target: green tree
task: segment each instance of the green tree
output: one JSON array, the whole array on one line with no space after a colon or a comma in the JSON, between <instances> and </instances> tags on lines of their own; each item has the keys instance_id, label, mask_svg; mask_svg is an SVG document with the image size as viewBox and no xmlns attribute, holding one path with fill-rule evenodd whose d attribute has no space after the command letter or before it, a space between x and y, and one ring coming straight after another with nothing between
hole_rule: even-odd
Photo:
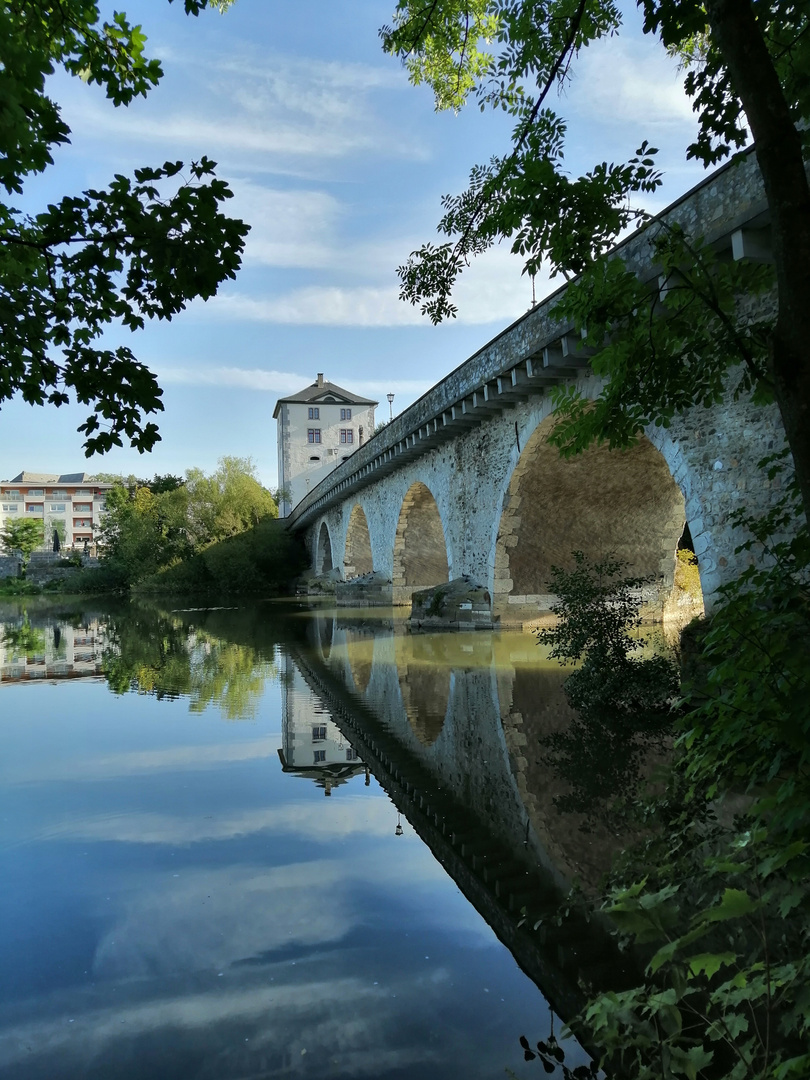
<instances>
[{"instance_id":1,"label":"green tree","mask_svg":"<svg viewBox=\"0 0 810 1080\"><path fill-rule=\"evenodd\" d=\"M21 552L24 566L28 561L33 551L42 546L44 539L44 526L42 520L36 520L28 518L23 518L18 520L7 519L0 534L0 543L7 554L11 554L17 551Z\"/></svg>"},{"instance_id":2,"label":"green tree","mask_svg":"<svg viewBox=\"0 0 810 1080\"><path fill-rule=\"evenodd\" d=\"M504 237L533 274L545 261L555 273L583 275L576 314L582 327L585 306L599 325L588 322L589 344L603 348L609 326L614 339L628 320L639 345L642 322L660 300L658 286L646 292L619 267L606 266L603 257L623 228L649 220L637 204L637 196L660 185L653 148L644 140L634 158L616 163L596 163L588 173L571 179L564 169L565 121L547 105L551 88L564 83L579 52L591 42L620 30L621 11L611 0L399 0L393 26L382 29L384 49L403 58L413 82L427 81L434 89L437 108L459 108L472 94L482 108L504 109L516 119L510 151L472 170L467 191L444 199L445 214L438 228L450 239L420 248L400 270L403 296L438 321L456 312L450 298L454 282L470 259ZM696 402L718 401L734 365L746 364L742 387L778 402L801 487L805 515L810 507L810 310L810 194L803 156L810 138L810 32L807 6L786 0L640 0L646 29L691 64L685 84L696 111L697 133L686 153L710 165L744 146L750 130L765 189L771 225L778 303L776 322L748 336L733 334L735 286L722 285L720 299L704 281L683 283L691 298L691 317L728 345L717 357L704 347L701 358L710 364L709 380L690 390L690 378L700 371L688 351L678 378L679 354L674 348L661 353L652 342L641 351L617 345L599 367L615 383L610 405L601 410L599 427L588 425L582 403L570 396L558 402L573 424L555 436L564 448L578 449L582 434L624 445L644 421L666 421L672 412ZM699 237L663 236L670 280L684 265L695 266L698 277L711 267L710 253L696 249Z\"/></svg>"},{"instance_id":3,"label":"green tree","mask_svg":"<svg viewBox=\"0 0 810 1080\"><path fill-rule=\"evenodd\" d=\"M159 437L156 425L145 418L161 410L161 391L153 374L126 345L108 348L100 341L112 323L134 332L149 319L172 319L195 297L208 298L239 269L247 226L223 214L221 205L232 196L227 184L215 177L214 163L205 157L186 166L178 160L136 170L133 177L117 174L107 187L63 196L35 214L23 213L5 200L0 207L0 402L17 394L32 404L64 405L72 397L93 408L82 426L87 456L121 444L124 437L141 451L150 450ZM24 195L27 181L53 164L52 149L69 141L70 131L56 103L46 94L46 80L58 66L84 81L102 85L113 105L125 105L157 84L162 74L160 63L144 56L145 35L120 12L106 22L94 0L68 4L54 0L0 0L0 184L11 197ZM183 0L186 12L195 16L211 5L209 0Z\"/></svg>"},{"instance_id":4,"label":"green tree","mask_svg":"<svg viewBox=\"0 0 810 1080\"><path fill-rule=\"evenodd\" d=\"M199 469L187 470L185 487L188 497L189 532L197 548L234 536L256 525L266 517L278 517L278 506L271 492L264 488L257 479L255 466L250 458L224 457L219 460L217 470L208 477Z\"/></svg>"}]
</instances>

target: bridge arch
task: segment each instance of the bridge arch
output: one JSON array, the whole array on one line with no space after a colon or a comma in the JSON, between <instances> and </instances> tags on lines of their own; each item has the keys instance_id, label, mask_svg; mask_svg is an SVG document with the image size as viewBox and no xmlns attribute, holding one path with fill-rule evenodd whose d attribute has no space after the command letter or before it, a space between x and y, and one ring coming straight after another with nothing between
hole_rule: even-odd
<instances>
[{"instance_id":1,"label":"bridge arch","mask_svg":"<svg viewBox=\"0 0 810 1080\"><path fill-rule=\"evenodd\" d=\"M444 526L435 498L429 488L420 481L415 481L407 491L402 503L395 532L393 558L393 598L395 604L407 603L413 592L449 581L450 575Z\"/></svg>"},{"instance_id":2,"label":"bridge arch","mask_svg":"<svg viewBox=\"0 0 810 1080\"><path fill-rule=\"evenodd\" d=\"M344 562L344 580L371 573L374 569L370 535L367 517L363 508L360 504L356 502L351 511L347 528Z\"/></svg>"},{"instance_id":3,"label":"bridge arch","mask_svg":"<svg viewBox=\"0 0 810 1080\"><path fill-rule=\"evenodd\" d=\"M325 521L321 523L318 533L315 562L315 570L318 575L325 574L332 570L334 566L330 533Z\"/></svg>"},{"instance_id":4,"label":"bridge arch","mask_svg":"<svg viewBox=\"0 0 810 1080\"><path fill-rule=\"evenodd\" d=\"M570 567L575 549L595 560L610 554L627 564L629 575L655 577L660 584L652 601L662 604L672 591L677 547L686 521L684 497L662 452L644 435L634 447L613 451L599 444L572 458L564 460L547 440L555 421L549 415L534 430L515 463L503 501L494 552L493 595L495 610L502 614L523 604L542 609L548 607L552 566Z\"/></svg>"}]
</instances>

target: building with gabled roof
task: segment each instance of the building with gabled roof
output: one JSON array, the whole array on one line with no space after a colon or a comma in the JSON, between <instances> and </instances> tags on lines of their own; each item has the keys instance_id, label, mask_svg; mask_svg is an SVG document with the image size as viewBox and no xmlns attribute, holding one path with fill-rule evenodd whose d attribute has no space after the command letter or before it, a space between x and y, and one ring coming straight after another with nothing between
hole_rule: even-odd
<instances>
[{"instance_id":1,"label":"building with gabled roof","mask_svg":"<svg viewBox=\"0 0 810 1080\"><path fill-rule=\"evenodd\" d=\"M315 382L297 393L277 400L273 415L277 422L279 485L282 495L280 502L280 516L286 517L303 497L373 434L375 422L374 415L378 402L360 396L324 379L323 373L318 373Z\"/></svg>"}]
</instances>

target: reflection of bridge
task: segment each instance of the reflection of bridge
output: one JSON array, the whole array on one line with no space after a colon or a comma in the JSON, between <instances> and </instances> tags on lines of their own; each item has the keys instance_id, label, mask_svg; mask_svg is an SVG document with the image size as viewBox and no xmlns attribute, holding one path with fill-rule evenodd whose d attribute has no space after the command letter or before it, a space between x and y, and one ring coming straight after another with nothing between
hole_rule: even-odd
<instances>
[{"instance_id":1,"label":"reflection of bridge","mask_svg":"<svg viewBox=\"0 0 810 1080\"><path fill-rule=\"evenodd\" d=\"M445 869L561 1015L569 1018L584 1004L583 985L619 985L623 979L623 965L603 929L574 918L558 927L552 918L566 892L565 876L549 857L545 844L549 827L573 831L572 848L588 844L572 824L547 822L545 831L527 788L527 770L513 744L515 717L509 707L503 721L499 715L509 694L510 673L492 654L487 634L431 638L385 633L385 628L353 627L351 620L324 615L314 620L311 648L294 650L294 661L310 688ZM437 674L428 684L420 676L431 666ZM556 695L550 694L552 710L559 700L559 677ZM457 657L445 652L456 641Z\"/></svg>"},{"instance_id":2,"label":"reflection of bridge","mask_svg":"<svg viewBox=\"0 0 810 1080\"><path fill-rule=\"evenodd\" d=\"M742 565L729 517L743 498L752 512L767 498L766 485L755 481L757 462L782 438L777 410L732 400L711 408L693 408L666 428L649 427L635 448L621 453L596 446L577 459L563 461L546 440L553 423L548 389L559 382L573 384L587 397L594 397L601 385L588 368L587 354L569 328L551 318L558 293L529 312L434 387L335 470L300 502L289 519L290 527L305 534L316 574L333 569L345 579L374 572L390 603L406 603L414 591L467 575L489 592L495 616L531 617L547 607L551 565L565 565L573 549L597 557L613 551L639 576L651 575L663 583L654 599L665 603L672 589L676 547L687 522L699 561L704 596L709 606L720 585L736 575ZM723 168L664 213L668 223L679 222L689 233L703 232L716 250L738 257L763 250L764 198L752 155L741 166ZM625 241L619 249L626 262L645 280L657 278L650 247L651 228Z\"/></svg>"}]
</instances>

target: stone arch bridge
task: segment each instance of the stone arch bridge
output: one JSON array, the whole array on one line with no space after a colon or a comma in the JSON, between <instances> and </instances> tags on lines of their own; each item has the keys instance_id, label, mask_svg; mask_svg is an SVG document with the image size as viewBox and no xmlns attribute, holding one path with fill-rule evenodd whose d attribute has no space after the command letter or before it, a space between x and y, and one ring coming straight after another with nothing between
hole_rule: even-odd
<instances>
[{"instance_id":1,"label":"stone arch bridge","mask_svg":"<svg viewBox=\"0 0 810 1080\"><path fill-rule=\"evenodd\" d=\"M729 521L733 511L743 505L753 512L767 503L767 484L755 464L785 438L777 410L731 399L713 408L696 407L676 418L668 429L651 427L627 452L594 447L578 458L563 460L546 440L553 422L549 387L565 381L593 398L600 388L580 339L552 316L559 292L524 315L435 386L336 469L295 507L287 526L305 537L314 573L367 586L364 594L380 603L407 604L414 592L462 578L477 586L495 621L531 621L548 608L551 566L570 564L572 550L581 550L595 559L611 553L629 564L630 573L658 580L648 599L664 609L672 591L676 549L687 525L698 560L704 601L710 609L720 586L739 572L744 555L734 555L742 538ZM723 257L769 259L768 222L761 180L752 154L740 164L725 166L665 211L662 217L706 238ZM656 277L648 228L623 242L616 251L645 280Z\"/></svg>"}]
</instances>

